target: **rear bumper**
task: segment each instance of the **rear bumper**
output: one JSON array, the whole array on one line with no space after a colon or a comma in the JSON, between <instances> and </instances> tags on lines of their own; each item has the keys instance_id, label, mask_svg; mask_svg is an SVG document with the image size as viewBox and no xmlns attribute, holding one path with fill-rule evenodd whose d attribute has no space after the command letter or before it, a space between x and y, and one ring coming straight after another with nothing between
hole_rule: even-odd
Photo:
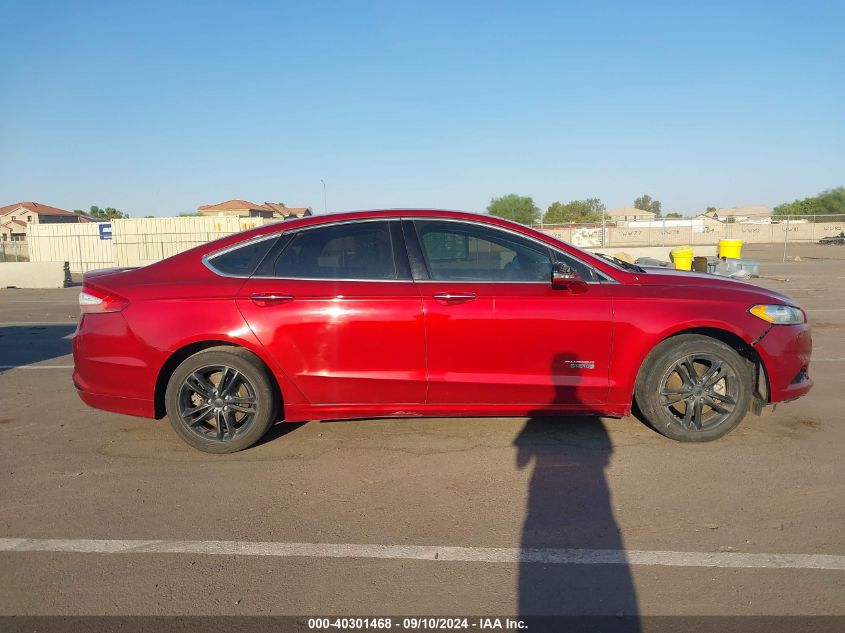
<instances>
[{"instance_id":1,"label":"rear bumper","mask_svg":"<svg viewBox=\"0 0 845 633\"><path fill-rule=\"evenodd\" d=\"M154 402L150 400L123 397L93 393L77 388L77 393L83 402L94 408L134 416L150 418L155 418Z\"/></svg>"},{"instance_id":2,"label":"rear bumper","mask_svg":"<svg viewBox=\"0 0 845 633\"><path fill-rule=\"evenodd\" d=\"M86 314L82 316L73 340L74 371L73 382L81 399L89 406L130 415L155 418L154 395L154 373L150 369L152 362L149 348L141 343L130 330L122 314L118 313Z\"/></svg>"},{"instance_id":3,"label":"rear bumper","mask_svg":"<svg viewBox=\"0 0 845 633\"><path fill-rule=\"evenodd\" d=\"M814 384L809 372L812 349L812 338L809 324L785 326L772 326L755 348L764 362L769 382L770 402L774 403L792 400L807 394Z\"/></svg>"}]
</instances>

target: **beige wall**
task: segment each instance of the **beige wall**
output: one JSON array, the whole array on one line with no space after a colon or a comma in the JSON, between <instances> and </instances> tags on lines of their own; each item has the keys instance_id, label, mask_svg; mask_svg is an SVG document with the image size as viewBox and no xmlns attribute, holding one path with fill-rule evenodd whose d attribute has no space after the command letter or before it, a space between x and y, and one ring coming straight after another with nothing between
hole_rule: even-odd
<instances>
[{"instance_id":1,"label":"beige wall","mask_svg":"<svg viewBox=\"0 0 845 633\"><path fill-rule=\"evenodd\" d=\"M645 246L715 244L721 239L740 239L747 243L782 243L788 232L788 241L814 242L824 237L837 234L845 230L845 217L842 221L821 223L797 222L773 224L722 224L705 226L703 231L695 227L611 227L605 228L605 245L609 247L620 246ZM547 233L577 246L588 247L601 245L601 227L594 228L548 228L543 230Z\"/></svg>"},{"instance_id":2,"label":"beige wall","mask_svg":"<svg viewBox=\"0 0 845 633\"><path fill-rule=\"evenodd\" d=\"M126 219L112 221L112 240L100 240L98 223L48 224L33 224L28 226L31 261L69 261L71 272L78 273L99 268L131 266L139 266L168 257L180 252L239 231L257 227L270 222L261 218L215 217L180 217L166 218Z\"/></svg>"}]
</instances>

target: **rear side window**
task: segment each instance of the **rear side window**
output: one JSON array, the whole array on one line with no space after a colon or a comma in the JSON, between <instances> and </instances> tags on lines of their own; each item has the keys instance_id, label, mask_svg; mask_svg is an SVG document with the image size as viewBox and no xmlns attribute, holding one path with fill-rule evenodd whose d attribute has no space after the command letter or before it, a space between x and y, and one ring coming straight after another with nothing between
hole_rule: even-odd
<instances>
[{"instance_id":1,"label":"rear side window","mask_svg":"<svg viewBox=\"0 0 845 633\"><path fill-rule=\"evenodd\" d=\"M384 221L351 223L304 230L298 233L276 259L273 269L273 276L282 278L352 280L392 280L400 278L394 257L394 250L389 223Z\"/></svg>"},{"instance_id":2,"label":"rear side window","mask_svg":"<svg viewBox=\"0 0 845 633\"><path fill-rule=\"evenodd\" d=\"M211 257L208 261L210 266L216 271L224 275L248 277L252 275L261 261L273 246L279 237L275 237L251 242L218 255Z\"/></svg>"}]
</instances>

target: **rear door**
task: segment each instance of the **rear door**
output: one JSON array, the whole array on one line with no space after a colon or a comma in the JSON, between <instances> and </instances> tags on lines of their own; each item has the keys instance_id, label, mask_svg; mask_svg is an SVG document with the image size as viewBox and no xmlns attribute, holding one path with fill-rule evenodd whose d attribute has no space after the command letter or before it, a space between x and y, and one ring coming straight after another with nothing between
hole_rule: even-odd
<instances>
[{"instance_id":1,"label":"rear door","mask_svg":"<svg viewBox=\"0 0 845 633\"><path fill-rule=\"evenodd\" d=\"M358 220L306 228L286 235L239 292L238 304L248 324L284 371L312 404L423 404L426 390L424 332L421 300L411 276L398 220Z\"/></svg>"},{"instance_id":2,"label":"rear door","mask_svg":"<svg viewBox=\"0 0 845 633\"><path fill-rule=\"evenodd\" d=\"M551 289L551 263L566 256L541 243L511 231L469 221L420 219L405 223L409 252L424 304L427 334L430 404L515 404L541 407L547 405L597 405L607 401L612 324L611 284L601 284L590 267L576 259L566 260L589 282L577 292Z\"/></svg>"}]
</instances>

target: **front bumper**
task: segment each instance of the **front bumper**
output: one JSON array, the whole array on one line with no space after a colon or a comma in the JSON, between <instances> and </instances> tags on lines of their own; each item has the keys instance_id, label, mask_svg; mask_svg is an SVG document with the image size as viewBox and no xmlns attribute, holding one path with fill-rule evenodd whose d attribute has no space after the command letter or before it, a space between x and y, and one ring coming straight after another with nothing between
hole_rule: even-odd
<instances>
[{"instance_id":1,"label":"front bumper","mask_svg":"<svg viewBox=\"0 0 845 633\"><path fill-rule=\"evenodd\" d=\"M811 390L813 383L809 373L812 350L812 341L810 325L805 323L800 325L773 325L755 346L764 364L768 378L769 388L769 402L775 403L793 400L806 394Z\"/></svg>"}]
</instances>

